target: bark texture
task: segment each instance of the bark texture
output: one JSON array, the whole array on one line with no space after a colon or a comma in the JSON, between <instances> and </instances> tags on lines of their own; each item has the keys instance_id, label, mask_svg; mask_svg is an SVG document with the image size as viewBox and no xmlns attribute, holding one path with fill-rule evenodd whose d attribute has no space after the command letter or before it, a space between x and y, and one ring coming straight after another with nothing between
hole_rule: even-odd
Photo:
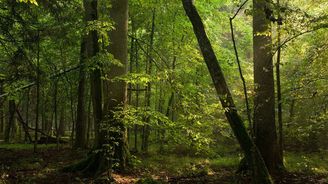
<instances>
[{"instance_id":1,"label":"bark texture","mask_svg":"<svg viewBox=\"0 0 328 184\"><path fill-rule=\"evenodd\" d=\"M121 121L115 118L114 115L115 111L121 110L123 109L127 99L127 84L123 81L115 79L127 73L128 57L128 0L111 0L111 5L110 16L111 20L115 23L115 29L109 32L110 46L109 44L108 50L114 57L117 60L123 65L119 66L115 64L111 64L109 72L108 71L107 76L110 80L104 82L104 109L105 119L109 124L111 130L109 136L114 139L109 142L113 147L114 154L114 158L119 161L119 170L124 170L126 166L128 152L127 145L127 134L126 129Z\"/></svg>"},{"instance_id":2,"label":"bark texture","mask_svg":"<svg viewBox=\"0 0 328 184\"><path fill-rule=\"evenodd\" d=\"M270 173L272 174L277 171L278 165L277 135L275 121L275 102L274 85L272 53L271 21L268 19L270 10L270 2L267 0L253 0L253 38L254 72L255 93L254 102L254 124L255 142L263 158Z\"/></svg>"}]
</instances>

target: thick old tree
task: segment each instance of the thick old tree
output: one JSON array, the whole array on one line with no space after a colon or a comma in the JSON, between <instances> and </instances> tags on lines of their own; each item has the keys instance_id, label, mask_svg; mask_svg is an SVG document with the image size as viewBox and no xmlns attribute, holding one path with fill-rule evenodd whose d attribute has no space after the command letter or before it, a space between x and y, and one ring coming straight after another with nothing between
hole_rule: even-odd
<instances>
[{"instance_id":1,"label":"thick old tree","mask_svg":"<svg viewBox=\"0 0 328 184\"><path fill-rule=\"evenodd\" d=\"M277 137L275 121L275 99L274 88L272 43L271 21L270 17L274 16L268 14L273 11L270 8L270 2L266 0L253 0L253 44L254 66L254 84L255 88L254 107L254 122L255 142L263 158L270 173L274 173L282 163L278 163L279 159L277 143Z\"/></svg>"},{"instance_id":2,"label":"thick old tree","mask_svg":"<svg viewBox=\"0 0 328 184\"><path fill-rule=\"evenodd\" d=\"M104 111L105 119L104 121L108 123L110 128L109 135L110 142L111 148L114 153L114 158L119 160L119 170L125 170L126 164L128 157L128 150L126 130L122 120L118 119L114 117L116 111L123 110L127 99L127 86L126 82L116 79L127 73L128 55L128 0L111 0L110 18L114 23L115 29L109 32L109 38L110 44L107 50L115 57L113 58L117 60L122 64L118 65L113 62L110 66L109 71L110 72L106 73L108 80L104 82L104 86L103 90L104 96Z\"/></svg>"}]
</instances>

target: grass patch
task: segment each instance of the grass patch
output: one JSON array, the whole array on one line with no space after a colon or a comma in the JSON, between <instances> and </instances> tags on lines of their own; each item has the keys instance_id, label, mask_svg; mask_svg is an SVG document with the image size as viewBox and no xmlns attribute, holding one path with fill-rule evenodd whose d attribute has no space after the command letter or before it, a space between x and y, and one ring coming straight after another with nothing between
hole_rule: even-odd
<instances>
[{"instance_id":1,"label":"grass patch","mask_svg":"<svg viewBox=\"0 0 328 184\"><path fill-rule=\"evenodd\" d=\"M210 161L210 168L211 168L215 171L219 170L223 168L236 168L239 164L239 163L242 158L240 156L236 155L229 155L231 156L226 156L214 159Z\"/></svg>"},{"instance_id":2,"label":"grass patch","mask_svg":"<svg viewBox=\"0 0 328 184\"><path fill-rule=\"evenodd\" d=\"M286 167L288 171L297 172L305 172L321 174L328 174L328 155L327 157L328 152L326 151L322 151L324 152L316 153L304 153L300 152L294 153L286 153L284 162Z\"/></svg>"}]
</instances>

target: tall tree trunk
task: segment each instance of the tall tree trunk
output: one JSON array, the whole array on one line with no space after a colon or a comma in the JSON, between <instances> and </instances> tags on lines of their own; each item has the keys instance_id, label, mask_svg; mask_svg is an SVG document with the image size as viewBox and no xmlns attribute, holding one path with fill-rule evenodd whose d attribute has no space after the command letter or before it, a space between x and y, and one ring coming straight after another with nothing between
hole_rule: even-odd
<instances>
[{"instance_id":1,"label":"tall tree trunk","mask_svg":"<svg viewBox=\"0 0 328 184\"><path fill-rule=\"evenodd\" d=\"M193 3L193 0L182 0L183 5L186 13L192 23L194 32L196 36L202 53L216 90L228 121L240 145L244 152L248 164L253 166L253 183L262 184L268 184L273 183L261 155L251 138L248 134L246 129L238 113L231 95L230 91L228 87L224 76L214 52L210 42L206 34L201 18L198 13Z\"/></svg>"},{"instance_id":2,"label":"tall tree trunk","mask_svg":"<svg viewBox=\"0 0 328 184\"><path fill-rule=\"evenodd\" d=\"M9 100L8 110L9 108L8 114L8 118L7 125L5 127L4 137L4 141L5 143L9 143L10 141L11 134L13 133L13 129L15 117L14 117L16 105L15 106L15 101L13 100Z\"/></svg>"},{"instance_id":3,"label":"tall tree trunk","mask_svg":"<svg viewBox=\"0 0 328 184\"><path fill-rule=\"evenodd\" d=\"M54 110L53 108L54 112L54 123L56 134L56 139L57 147L57 151L59 148L59 132L58 119L57 104L58 86L58 82L55 78L54 85Z\"/></svg>"},{"instance_id":4,"label":"tall tree trunk","mask_svg":"<svg viewBox=\"0 0 328 184\"><path fill-rule=\"evenodd\" d=\"M25 119L26 125L28 128L29 124L29 107L30 103L29 105L30 101L30 89L27 89L26 94L26 99L25 114ZM28 136L30 136L28 132L25 131L25 142L27 142L28 138Z\"/></svg>"},{"instance_id":5,"label":"tall tree trunk","mask_svg":"<svg viewBox=\"0 0 328 184\"><path fill-rule=\"evenodd\" d=\"M4 98L0 98L0 134L2 134L4 130ZM3 84L0 78L0 94L3 94L4 92L3 88Z\"/></svg>"},{"instance_id":6,"label":"tall tree trunk","mask_svg":"<svg viewBox=\"0 0 328 184\"><path fill-rule=\"evenodd\" d=\"M152 14L152 20L150 38L150 43L149 43L147 65L148 67L146 68L147 72L147 73L150 77L152 73L152 58L151 60L153 49L154 40L155 26L155 21L156 9L153 9ZM143 128L142 152L147 153L148 151L148 147L150 131L150 127L149 125L150 121L150 117L146 117L146 121L147 123ZM150 109L151 109L151 91L152 87L151 86L151 82L148 82L147 85L147 89L145 95L146 102L146 106Z\"/></svg>"},{"instance_id":7,"label":"tall tree trunk","mask_svg":"<svg viewBox=\"0 0 328 184\"><path fill-rule=\"evenodd\" d=\"M281 60L281 47L279 47L277 53L277 58L276 69L277 93L278 116L278 120L279 140L279 144L278 151L279 149L278 161L277 161L280 166L283 166L283 158L284 146L283 141L284 143L283 134L283 128L282 109L282 103L281 84L280 70ZM277 32L278 46L281 45L281 26L279 22L278 23ZM280 9L280 2L281 1L277 0L277 5L279 9L278 12L278 20L281 20Z\"/></svg>"},{"instance_id":8,"label":"tall tree trunk","mask_svg":"<svg viewBox=\"0 0 328 184\"><path fill-rule=\"evenodd\" d=\"M87 55L87 50L86 44L88 44L88 35L83 35L82 42L81 40L80 57L80 66L79 77L78 94L78 98L76 124L75 144L74 145L75 148L86 148L86 123L85 106L86 92L85 87L86 75L84 63L88 56ZM84 18L85 24L86 27L88 23L89 20L90 22L92 18L88 12L85 12Z\"/></svg>"},{"instance_id":9,"label":"tall tree trunk","mask_svg":"<svg viewBox=\"0 0 328 184\"><path fill-rule=\"evenodd\" d=\"M276 172L279 166L278 161L277 137L275 121L275 102L274 85L272 53L271 21L267 17L266 12L270 12L270 2L267 0L253 0L253 35L254 69L254 84L255 88L254 107L254 124L255 142L263 158L270 173L272 174Z\"/></svg>"},{"instance_id":10,"label":"tall tree trunk","mask_svg":"<svg viewBox=\"0 0 328 184\"><path fill-rule=\"evenodd\" d=\"M102 130L101 125L103 117L102 102L102 89L101 72L100 68L99 63L94 63L96 69L91 72L90 79L91 86L90 87L92 99L93 115L95 127L95 141L94 148L98 152L94 152L91 154L84 160L74 165L67 167L66 170L82 171L85 175L96 175L100 174L105 170L111 167L111 163L108 163L103 151L98 151L98 150L102 149L105 142L106 133ZM88 59L96 56L99 51L98 39L98 35L96 30L92 30L87 34L88 36L85 44L87 52L86 54ZM89 17L88 21L93 21L98 20L98 11L97 13L98 1L96 0L84 0L83 3L85 11L86 17Z\"/></svg>"},{"instance_id":11,"label":"tall tree trunk","mask_svg":"<svg viewBox=\"0 0 328 184\"><path fill-rule=\"evenodd\" d=\"M136 154L138 151L138 126L136 123L134 126L134 150L133 150ZM139 60L139 52L138 45L136 44L135 52L136 72L139 73L140 73ZM138 107L139 107L139 100L140 86L138 83L136 86L136 102L135 106ZM135 41L137 42L137 40Z\"/></svg>"},{"instance_id":12,"label":"tall tree trunk","mask_svg":"<svg viewBox=\"0 0 328 184\"><path fill-rule=\"evenodd\" d=\"M40 96L40 39L39 32L38 30L37 47L37 70L36 93L36 98L35 117L35 124L34 141L34 153L38 152L37 151L37 142L38 138L39 120L39 114Z\"/></svg>"},{"instance_id":13,"label":"tall tree trunk","mask_svg":"<svg viewBox=\"0 0 328 184\"><path fill-rule=\"evenodd\" d=\"M113 139L110 143L114 149L114 158L118 160L119 164L118 169L124 171L128 157L128 150L126 130L122 121L114 118L114 112L124 108L127 98L127 86L124 81L112 80L114 79L127 73L128 55L128 0L111 0L111 5L110 16L111 20L115 23L115 29L109 32L110 46L109 44L108 51L124 66L118 66L114 64L111 65L110 70L107 75L111 80L104 82L104 111L106 119L109 123L109 126L117 130L109 132Z\"/></svg>"},{"instance_id":14,"label":"tall tree trunk","mask_svg":"<svg viewBox=\"0 0 328 184\"><path fill-rule=\"evenodd\" d=\"M66 135L65 134L65 127L66 129L65 122L66 118L65 118L66 116L64 104L62 104L62 106L60 110L59 127L58 133L59 137Z\"/></svg>"}]
</instances>

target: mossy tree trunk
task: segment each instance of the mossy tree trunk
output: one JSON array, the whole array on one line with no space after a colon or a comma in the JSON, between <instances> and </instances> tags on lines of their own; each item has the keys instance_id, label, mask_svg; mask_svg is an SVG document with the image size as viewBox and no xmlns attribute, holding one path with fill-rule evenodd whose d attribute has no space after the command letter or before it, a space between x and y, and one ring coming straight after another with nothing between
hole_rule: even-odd
<instances>
[{"instance_id":1,"label":"mossy tree trunk","mask_svg":"<svg viewBox=\"0 0 328 184\"><path fill-rule=\"evenodd\" d=\"M249 165L252 165L253 171L253 183L262 184L269 184L273 182L262 158L260 153L251 138L248 134L246 129L238 113L231 95L230 91L228 87L224 76L214 52L210 42L206 34L201 18L196 9L193 3L193 0L182 0L183 5L186 13L192 23L194 32L196 36L204 59L207 66L219 98L224 110L229 123L240 145L244 152L247 161Z\"/></svg>"}]
</instances>

